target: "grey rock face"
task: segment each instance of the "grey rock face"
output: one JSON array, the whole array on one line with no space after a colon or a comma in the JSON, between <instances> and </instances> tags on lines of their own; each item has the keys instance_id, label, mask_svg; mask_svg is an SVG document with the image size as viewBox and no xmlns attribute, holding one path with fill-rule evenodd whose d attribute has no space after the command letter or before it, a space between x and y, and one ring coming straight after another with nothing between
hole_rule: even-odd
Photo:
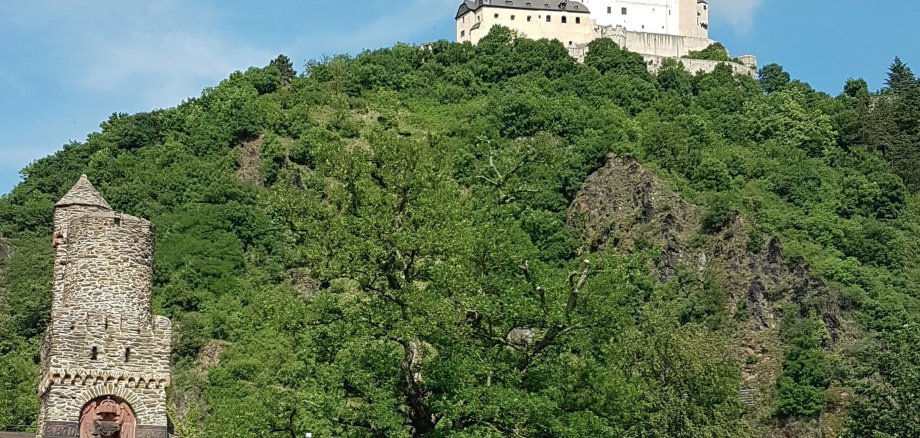
<instances>
[{"instance_id":1,"label":"grey rock face","mask_svg":"<svg viewBox=\"0 0 920 438\"><path fill-rule=\"evenodd\" d=\"M6 243L1 240L0 241L0 265L1 265L6 262L6 260L10 257L10 253L11 251L9 247Z\"/></svg>"},{"instance_id":2,"label":"grey rock face","mask_svg":"<svg viewBox=\"0 0 920 438\"><path fill-rule=\"evenodd\" d=\"M741 401L747 405L771 402L767 399L758 399L755 388L773 388L782 368L783 353L776 347L782 345L779 327L785 311L794 310L805 316L812 312L821 317L829 334L826 349L837 349L846 328L841 316L839 292L825 285L822 280L809 272L809 267L802 258L784 256L780 239L775 237L767 239L749 231L753 228L740 214L729 215L722 230L713 234L705 235L700 224L705 209L684 201L659 178L632 158L610 156L606 164L588 177L569 208L567 224L583 243L582 251L591 253L607 251L627 252L650 247L661 250L654 266L660 281L668 281L681 272L701 285L709 278L715 286L724 289L727 309L731 309L737 329L728 355L736 359L741 367L742 382Z\"/></svg>"},{"instance_id":3,"label":"grey rock face","mask_svg":"<svg viewBox=\"0 0 920 438\"><path fill-rule=\"evenodd\" d=\"M686 245L690 235L697 231L701 209L683 201L651 172L641 166L635 159L610 156L606 165L588 177L570 206L567 224L585 242L585 250L591 252L608 249L631 250L637 245L653 244L663 249L657 267L659 278L663 281L675 275L679 265L688 261Z\"/></svg>"}]
</instances>

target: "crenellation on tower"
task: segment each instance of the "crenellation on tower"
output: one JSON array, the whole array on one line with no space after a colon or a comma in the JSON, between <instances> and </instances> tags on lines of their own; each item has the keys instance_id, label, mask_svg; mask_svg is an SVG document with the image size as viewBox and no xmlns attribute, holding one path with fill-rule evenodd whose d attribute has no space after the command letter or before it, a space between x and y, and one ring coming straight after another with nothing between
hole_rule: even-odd
<instances>
[{"instance_id":1,"label":"crenellation on tower","mask_svg":"<svg viewBox=\"0 0 920 438\"><path fill-rule=\"evenodd\" d=\"M154 231L151 223L143 219L115 212L84 175L55 206L53 243L55 250L52 308L52 320L42 344L41 383L40 438L92 438L95 430L106 430L109 438L163 438L167 436L166 389L170 384L170 361L172 330L169 319L151 314Z\"/></svg>"}]
</instances>

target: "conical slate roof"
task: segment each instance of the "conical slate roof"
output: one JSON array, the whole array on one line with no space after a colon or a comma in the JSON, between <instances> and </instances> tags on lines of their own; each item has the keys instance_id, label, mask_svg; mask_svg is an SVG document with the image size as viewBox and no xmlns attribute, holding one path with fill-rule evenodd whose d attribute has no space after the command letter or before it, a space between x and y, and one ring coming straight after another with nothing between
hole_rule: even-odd
<instances>
[{"instance_id":1,"label":"conical slate roof","mask_svg":"<svg viewBox=\"0 0 920 438\"><path fill-rule=\"evenodd\" d=\"M85 174L84 174L70 190L54 207L74 206L75 205L100 207L106 209L111 210L110 206L107 202L98 192L94 187Z\"/></svg>"}]
</instances>

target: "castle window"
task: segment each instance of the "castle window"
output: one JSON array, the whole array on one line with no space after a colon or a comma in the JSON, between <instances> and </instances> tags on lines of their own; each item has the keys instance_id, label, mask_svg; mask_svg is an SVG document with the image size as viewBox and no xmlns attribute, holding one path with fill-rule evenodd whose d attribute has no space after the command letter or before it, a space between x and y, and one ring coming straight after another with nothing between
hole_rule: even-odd
<instances>
[{"instance_id":1,"label":"castle window","mask_svg":"<svg viewBox=\"0 0 920 438\"><path fill-rule=\"evenodd\" d=\"M129 347L125 349L125 362L129 362L131 355L132 352L130 347Z\"/></svg>"},{"instance_id":2,"label":"castle window","mask_svg":"<svg viewBox=\"0 0 920 438\"><path fill-rule=\"evenodd\" d=\"M515 15L511 15L511 17L510 17L513 22L516 18L516 17Z\"/></svg>"},{"instance_id":3,"label":"castle window","mask_svg":"<svg viewBox=\"0 0 920 438\"><path fill-rule=\"evenodd\" d=\"M463 30L461 32L461 37L465 37L466 32L467 31Z\"/></svg>"},{"instance_id":4,"label":"castle window","mask_svg":"<svg viewBox=\"0 0 920 438\"><path fill-rule=\"evenodd\" d=\"M548 15L546 17L546 22L551 22L551 17L552 16Z\"/></svg>"},{"instance_id":5,"label":"castle window","mask_svg":"<svg viewBox=\"0 0 920 438\"><path fill-rule=\"evenodd\" d=\"M627 15L627 9L628 8L625 7L621 8L621 15Z\"/></svg>"},{"instance_id":6,"label":"castle window","mask_svg":"<svg viewBox=\"0 0 920 438\"><path fill-rule=\"evenodd\" d=\"M581 19L580 17L576 17L576 22L575 20L576 24L580 24L581 23Z\"/></svg>"},{"instance_id":7,"label":"castle window","mask_svg":"<svg viewBox=\"0 0 920 438\"><path fill-rule=\"evenodd\" d=\"M98 347L94 347L96 346L92 347L90 359L93 360L98 360Z\"/></svg>"},{"instance_id":8,"label":"castle window","mask_svg":"<svg viewBox=\"0 0 920 438\"><path fill-rule=\"evenodd\" d=\"M566 16L562 16L561 19L561 21L563 24L567 23L567 18Z\"/></svg>"},{"instance_id":9,"label":"castle window","mask_svg":"<svg viewBox=\"0 0 920 438\"><path fill-rule=\"evenodd\" d=\"M527 18L527 22L531 22L532 20L532 16L528 16Z\"/></svg>"},{"instance_id":10,"label":"castle window","mask_svg":"<svg viewBox=\"0 0 920 438\"><path fill-rule=\"evenodd\" d=\"M495 13L494 15L494 19L495 17L496 19L499 18L499 14L497 13Z\"/></svg>"},{"instance_id":11,"label":"castle window","mask_svg":"<svg viewBox=\"0 0 920 438\"><path fill-rule=\"evenodd\" d=\"M612 7L609 7L608 5L607 9L607 13L610 14L612 13Z\"/></svg>"}]
</instances>

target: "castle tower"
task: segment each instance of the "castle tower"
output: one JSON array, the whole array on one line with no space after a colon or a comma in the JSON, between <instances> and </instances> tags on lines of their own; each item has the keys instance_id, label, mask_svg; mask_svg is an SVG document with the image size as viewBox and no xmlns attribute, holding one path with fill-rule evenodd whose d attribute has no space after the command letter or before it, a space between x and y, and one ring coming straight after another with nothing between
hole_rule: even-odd
<instances>
[{"instance_id":1,"label":"castle tower","mask_svg":"<svg viewBox=\"0 0 920 438\"><path fill-rule=\"evenodd\" d=\"M170 353L171 327L168 318L151 316L151 297L153 250L153 227L146 220L114 212L85 176L55 205L53 243L55 251L51 323L43 341L41 364L39 438L167 438L166 389L170 383Z\"/></svg>"},{"instance_id":2,"label":"castle tower","mask_svg":"<svg viewBox=\"0 0 920 438\"><path fill-rule=\"evenodd\" d=\"M697 5L698 20L697 25L697 30L698 34L696 36L704 38L709 38L709 6L707 0L698 0Z\"/></svg>"},{"instance_id":3,"label":"castle tower","mask_svg":"<svg viewBox=\"0 0 920 438\"><path fill-rule=\"evenodd\" d=\"M689 37L704 38L709 38L709 6L707 0L680 0L680 35Z\"/></svg>"}]
</instances>

